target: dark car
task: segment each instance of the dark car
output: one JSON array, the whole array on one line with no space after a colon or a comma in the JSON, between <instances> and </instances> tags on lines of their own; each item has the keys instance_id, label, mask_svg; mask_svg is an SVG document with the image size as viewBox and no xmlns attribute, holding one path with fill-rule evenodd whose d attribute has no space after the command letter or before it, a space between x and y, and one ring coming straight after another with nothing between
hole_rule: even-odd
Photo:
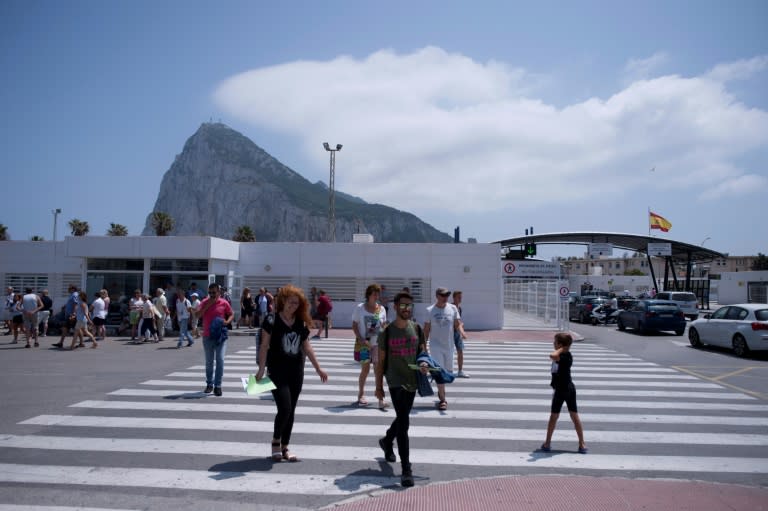
<instances>
[{"instance_id":1,"label":"dark car","mask_svg":"<svg viewBox=\"0 0 768 511\"><path fill-rule=\"evenodd\" d=\"M587 323L591 322L591 313L593 309L609 302L610 300L604 297L598 296L583 296L573 297L569 303L569 320L575 318L582 323Z\"/></svg>"},{"instance_id":2,"label":"dark car","mask_svg":"<svg viewBox=\"0 0 768 511\"><path fill-rule=\"evenodd\" d=\"M686 319L684 314L676 303L658 300L639 300L627 310L621 311L617 319L618 329L623 331L627 328L632 328L641 333L646 333L650 331L674 331L676 335L683 336L686 325Z\"/></svg>"}]
</instances>

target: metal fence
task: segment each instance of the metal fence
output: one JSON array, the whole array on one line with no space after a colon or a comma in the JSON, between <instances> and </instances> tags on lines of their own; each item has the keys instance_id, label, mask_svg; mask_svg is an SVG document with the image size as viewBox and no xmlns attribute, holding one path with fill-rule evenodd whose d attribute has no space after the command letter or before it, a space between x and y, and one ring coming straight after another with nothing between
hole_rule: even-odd
<instances>
[{"instance_id":1,"label":"metal fence","mask_svg":"<svg viewBox=\"0 0 768 511\"><path fill-rule=\"evenodd\" d=\"M546 279L505 279L504 284L504 290L505 328L569 330L568 299L561 297L561 290L568 287L568 280Z\"/></svg>"}]
</instances>

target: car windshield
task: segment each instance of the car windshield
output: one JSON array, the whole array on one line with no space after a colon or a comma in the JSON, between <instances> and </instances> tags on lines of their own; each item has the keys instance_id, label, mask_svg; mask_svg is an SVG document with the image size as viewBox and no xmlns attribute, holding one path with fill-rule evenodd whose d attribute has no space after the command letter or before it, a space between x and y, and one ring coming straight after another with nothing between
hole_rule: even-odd
<instances>
[{"instance_id":1,"label":"car windshield","mask_svg":"<svg viewBox=\"0 0 768 511\"><path fill-rule=\"evenodd\" d=\"M759 321L768 321L768 309L760 309L755 311L755 318Z\"/></svg>"},{"instance_id":2,"label":"car windshield","mask_svg":"<svg viewBox=\"0 0 768 511\"><path fill-rule=\"evenodd\" d=\"M674 293L671 295L671 299L673 300L685 302L693 302L697 301L697 300L696 296L692 293Z\"/></svg>"}]
</instances>

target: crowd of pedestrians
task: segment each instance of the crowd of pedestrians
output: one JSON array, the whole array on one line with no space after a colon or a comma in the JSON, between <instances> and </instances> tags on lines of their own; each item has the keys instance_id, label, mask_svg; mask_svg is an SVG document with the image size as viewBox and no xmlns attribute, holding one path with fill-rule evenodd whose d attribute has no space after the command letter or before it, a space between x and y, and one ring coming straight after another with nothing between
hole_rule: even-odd
<instances>
[{"instance_id":1,"label":"crowd of pedestrians","mask_svg":"<svg viewBox=\"0 0 768 511\"><path fill-rule=\"evenodd\" d=\"M259 327L256 380L260 382L267 376L275 386L272 392L276 408L270 451L272 461L298 461L298 456L289 449L299 398L303 387L305 360L309 361L323 384L329 379L313 349L312 340L320 338L321 328L328 325L332 302L325 291L312 288L308 297L298 286L286 285L273 294L263 287L255 295L246 287L240 297L240 320L233 326L235 316L227 289L211 283L205 293L193 283L187 291L175 289L166 296L166 289L158 288L152 297L138 289L125 301L126 323L120 327L131 331L131 342L159 342L172 331L175 320L179 336L176 347L192 346L201 335L205 359L205 394L223 395L222 384L229 327ZM401 483L404 487L414 486L409 440L410 414L417 392L423 396L433 395L428 375L441 375L433 378L437 385L437 409L447 411L446 385L456 377L470 378L464 370L464 341L467 337L461 315L462 292L440 287L436 289L434 303L427 307L423 326L414 321L414 296L405 287L390 300L384 287L374 283L366 287L364 298L352 311L352 328L354 335L353 360L360 365L355 406L368 406L365 388L372 366L374 371L376 400L380 409L388 410L384 385L385 379L395 417L378 442L387 462L396 462L399 455L402 470ZM89 305L85 291L69 286L67 299L60 316L61 338L53 346L63 349L66 338L71 335L70 351L83 346L88 338L93 349L106 335L106 324L111 304L107 289L98 291ZM550 354L553 395L545 440L539 450L548 452L562 405L566 404L578 437L578 453L588 453L576 402L576 390L571 377L573 358L571 353L572 337L565 333L557 333L554 342L554 351ZM3 312L7 335L13 334L13 344L18 343L20 332L25 336L26 348L39 347L39 336L46 337L53 304L47 289L36 295L30 287L19 293L8 287ZM454 353L457 358L457 373L453 371ZM453 303L447 302L453 293Z\"/></svg>"}]
</instances>

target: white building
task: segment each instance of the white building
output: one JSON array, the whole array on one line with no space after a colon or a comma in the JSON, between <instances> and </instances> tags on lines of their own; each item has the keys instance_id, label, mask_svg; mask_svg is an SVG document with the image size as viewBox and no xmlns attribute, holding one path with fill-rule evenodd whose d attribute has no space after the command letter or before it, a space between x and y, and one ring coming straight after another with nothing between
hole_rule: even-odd
<instances>
[{"instance_id":1,"label":"white building","mask_svg":"<svg viewBox=\"0 0 768 511\"><path fill-rule=\"evenodd\" d=\"M85 290L90 298L98 289L107 289L114 304L131 296L134 289L152 291L158 287L187 289L194 281L204 291L210 281L230 287L235 309L239 312L238 301L242 287L275 289L290 282L308 291L312 286L325 290L334 301L333 322L335 327L350 328L352 308L363 299L366 286L374 282L385 285L390 298L405 286L409 287L417 304L415 319L423 322L426 306L434 302L434 290L438 287L463 290L463 309L468 329L500 329L503 325L502 277L499 263L500 245L494 244L293 243L242 243L211 237L113 237L85 236L67 238L60 242L0 241L0 281L18 291L30 286L36 291L48 288L56 310L66 302L67 288L71 283Z\"/></svg>"}]
</instances>

